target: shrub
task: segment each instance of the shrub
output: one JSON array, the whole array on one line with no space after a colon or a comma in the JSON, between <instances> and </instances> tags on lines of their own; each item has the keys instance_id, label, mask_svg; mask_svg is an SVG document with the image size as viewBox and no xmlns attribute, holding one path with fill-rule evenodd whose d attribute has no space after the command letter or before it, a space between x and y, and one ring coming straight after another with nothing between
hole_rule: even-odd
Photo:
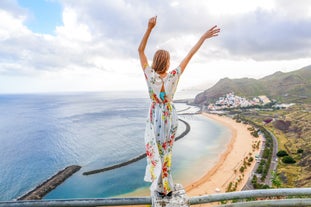
<instances>
[{"instance_id":1,"label":"shrub","mask_svg":"<svg viewBox=\"0 0 311 207\"><path fill-rule=\"evenodd\" d=\"M286 151L282 150L280 150L277 154L278 157L281 157L288 156L288 153Z\"/></svg>"},{"instance_id":2,"label":"shrub","mask_svg":"<svg viewBox=\"0 0 311 207\"><path fill-rule=\"evenodd\" d=\"M263 153L262 157L266 159L270 156L271 152L271 150L270 149L266 147L263 152Z\"/></svg>"},{"instance_id":3,"label":"shrub","mask_svg":"<svg viewBox=\"0 0 311 207\"><path fill-rule=\"evenodd\" d=\"M292 164L297 162L290 156L285 156L282 158L282 162L288 164Z\"/></svg>"},{"instance_id":4,"label":"shrub","mask_svg":"<svg viewBox=\"0 0 311 207\"><path fill-rule=\"evenodd\" d=\"M303 153L303 149L299 149L298 148L297 153Z\"/></svg>"},{"instance_id":5,"label":"shrub","mask_svg":"<svg viewBox=\"0 0 311 207\"><path fill-rule=\"evenodd\" d=\"M255 128L251 127L246 128L250 131L254 131L254 129Z\"/></svg>"},{"instance_id":6,"label":"shrub","mask_svg":"<svg viewBox=\"0 0 311 207\"><path fill-rule=\"evenodd\" d=\"M230 182L227 188L226 192L231 192L233 190L231 189L233 184L234 183Z\"/></svg>"},{"instance_id":7,"label":"shrub","mask_svg":"<svg viewBox=\"0 0 311 207\"><path fill-rule=\"evenodd\" d=\"M253 136L256 138L258 138L259 137L258 132L259 131L252 131L251 134Z\"/></svg>"},{"instance_id":8,"label":"shrub","mask_svg":"<svg viewBox=\"0 0 311 207\"><path fill-rule=\"evenodd\" d=\"M263 171L263 166L261 165L259 165L256 171L256 173L261 174Z\"/></svg>"}]
</instances>

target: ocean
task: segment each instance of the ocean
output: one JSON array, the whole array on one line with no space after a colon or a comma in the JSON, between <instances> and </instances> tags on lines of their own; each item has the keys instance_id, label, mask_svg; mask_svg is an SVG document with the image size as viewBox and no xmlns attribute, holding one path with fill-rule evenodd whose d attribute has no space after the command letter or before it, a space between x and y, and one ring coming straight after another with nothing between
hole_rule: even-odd
<instances>
[{"instance_id":1,"label":"ocean","mask_svg":"<svg viewBox=\"0 0 311 207\"><path fill-rule=\"evenodd\" d=\"M105 167L125 161L144 153L144 129L150 101L146 92L86 92L84 93L15 94L0 94L0 200L12 200L21 196L46 180L60 170L70 165L79 165L83 167L76 173L55 189L44 197L44 199L93 198L115 197L143 189L147 189L150 184L143 181L146 163L145 159L123 167L94 175L84 176L83 172ZM213 166L225 148L226 143L230 140L231 134L229 129L201 115L180 115L179 117L191 125L191 132L175 143L173 154L173 177L176 183L180 183L186 186L200 177ZM180 113L192 112L196 110L184 104L175 103L176 107ZM185 125L180 121L177 135L185 131Z\"/></svg>"}]
</instances>

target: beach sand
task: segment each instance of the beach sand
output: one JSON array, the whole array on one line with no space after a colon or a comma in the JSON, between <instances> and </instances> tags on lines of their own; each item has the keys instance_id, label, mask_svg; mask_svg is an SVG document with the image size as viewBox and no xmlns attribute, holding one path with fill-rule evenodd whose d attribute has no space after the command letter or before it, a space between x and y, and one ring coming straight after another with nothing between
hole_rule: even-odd
<instances>
[{"instance_id":1,"label":"beach sand","mask_svg":"<svg viewBox=\"0 0 311 207\"><path fill-rule=\"evenodd\" d=\"M196 196L219 193L224 193L227 189L230 182L236 182L240 177L240 181L237 186L236 191L239 191L243 188L251 174L252 170L255 165L255 158L249 167L248 165L246 169L243 173L240 172L240 168L243 164L244 158L252 156L254 158L255 155L259 153L262 143L262 137L256 138L252 136L247 128L251 126L242 123L238 123L234 120L228 117L211 114L203 113L203 115L218 122L223 125L229 128L232 132L232 137L230 141L227 145L225 150L216 163L208 172L196 181L190 185L185 187L186 193L189 197ZM145 191L141 192L137 191L130 194L132 196L146 196ZM259 149L253 149L252 145L260 140L260 145ZM197 206L212 206L216 203L212 204L208 204L194 205Z\"/></svg>"},{"instance_id":2,"label":"beach sand","mask_svg":"<svg viewBox=\"0 0 311 207\"><path fill-rule=\"evenodd\" d=\"M253 157L260 152L262 141L262 137L256 138L253 137L248 129L249 125L238 123L234 120L228 117L211 114L203 113L203 115L220 123L226 126L232 130L232 137L230 141L227 146L227 150L223 153L218 161L213 168L208 171L204 176L189 186L186 186L186 192L189 197L193 196L197 196L209 194L222 193L226 192L226 190L230 182L236 182L239 177L242 179L238 183L236 191L240 191L246 183L251 173L256 161L254 160L251 165L247 167L245 171L243 172L244 176L242 174L239 170L243 163L245 157L250 157L249 153L252 153L251 157ZM259 149L253 150L252 145L260 140L260 145ZM208 204L196 205L197 206L212 206Z\"/></svg>"}]
</instances>

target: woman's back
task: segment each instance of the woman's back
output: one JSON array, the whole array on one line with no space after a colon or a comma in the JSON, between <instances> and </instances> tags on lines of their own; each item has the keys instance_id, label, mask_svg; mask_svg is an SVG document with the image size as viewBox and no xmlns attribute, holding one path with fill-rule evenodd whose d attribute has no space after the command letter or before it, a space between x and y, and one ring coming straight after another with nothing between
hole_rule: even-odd
<instances>
[{"instance_id":1,"label":"woman's back","mask_svg":"<svg viewBox=\"0 0 311 207\"><path fill-rule=\"evenodd\" d=\"M177 68L171 71L163 78L151 68L147 67L144 71L145 76L147 83L150 97L153 102L159 103L168 102L172 102L177 86L181 73L180 67ZM164 91L164 98L163 100L163 96L162 94L161 96L161 91L163 95Z\"/></svg>"}]
</instances>

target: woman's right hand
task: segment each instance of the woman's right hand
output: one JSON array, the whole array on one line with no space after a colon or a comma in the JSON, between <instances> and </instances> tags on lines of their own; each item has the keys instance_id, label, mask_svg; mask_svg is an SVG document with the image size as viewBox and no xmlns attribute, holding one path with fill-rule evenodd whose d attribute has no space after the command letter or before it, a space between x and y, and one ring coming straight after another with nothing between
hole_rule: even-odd
<instances>
[{"instance_id":1,"label":"woman's right hand","mask_svg":"<svg viewBox=\"0 0 311 207\"><path fill-rule=\"evenodd\" d=\"M150 18L148 24L148 29L153 29L155 27L157 19L157 16L153 16L155 17Z\"/></svg>"}]
</instances>

